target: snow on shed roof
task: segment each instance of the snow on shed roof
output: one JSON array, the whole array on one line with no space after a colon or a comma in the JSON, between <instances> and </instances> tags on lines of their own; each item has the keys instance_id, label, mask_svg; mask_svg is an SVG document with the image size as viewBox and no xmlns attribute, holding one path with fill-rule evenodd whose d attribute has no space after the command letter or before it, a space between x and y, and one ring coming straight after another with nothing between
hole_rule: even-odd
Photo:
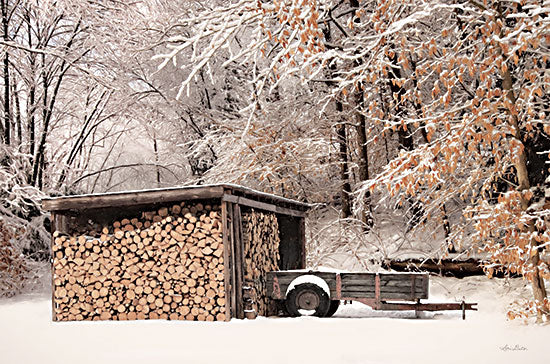
<instances>
[{"instance_id":1,"label":"snow on shed roof","mask_svg":"<svg viewBox=\"0 0 550 364\"><path fill-rule=\"evenodd\" d=\"M77 195L42 199L43 208L48 211L79 210L98 208L140 205L199 199L225 198L232 197L232 202L237 202L237 199L278 206L283 206L300 211L307 211L312 205L234 184L211 184L209 185L194 185L166 188L127 191Z\"/></svg>"}]
</instances>

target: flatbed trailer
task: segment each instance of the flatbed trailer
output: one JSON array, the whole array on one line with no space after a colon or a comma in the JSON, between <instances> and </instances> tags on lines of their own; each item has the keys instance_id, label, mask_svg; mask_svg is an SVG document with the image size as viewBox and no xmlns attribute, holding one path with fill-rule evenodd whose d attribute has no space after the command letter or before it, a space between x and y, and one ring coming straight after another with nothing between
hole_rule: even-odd
<instances>
[{"instance_id":1,"label":"flatbed trailer","mask_svg":"<svg viewBox=\"0 0 550 364\"><path fill-rule=\"evenodd\" d=\"M364 272L346 273L311 271L276 271L267 273L267 293L270 298L284 304L285 308L291 316L300 316L306 314L310 314L321 317L329 317L335 313L341 301L357 301L369 306L375 310L413 310L417 313L423 311L461 310L463 319L465 319L465 310L477 310L476 303L457 302L453 303L422 303L420 299L427 299L429 295L429 275L425 273L374 273Z\"/></svg>"}]
</instances>

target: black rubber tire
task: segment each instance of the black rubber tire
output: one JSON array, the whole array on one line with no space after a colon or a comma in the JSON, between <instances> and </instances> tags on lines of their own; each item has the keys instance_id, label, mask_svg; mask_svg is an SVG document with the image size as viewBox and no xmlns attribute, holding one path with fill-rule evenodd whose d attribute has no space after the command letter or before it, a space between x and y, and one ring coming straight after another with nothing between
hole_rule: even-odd
<instances>
[{"instance_id":1,"label":"black rubber tire","mask_svg":"<svg viewBox=\"0 0 550 364\"><path fill-rule=\"evenodd\" d=\"M330 303L329 309L325 317L331 317L335 314L338 309L340 305L340 300L331 300Z\"/></svg>"},{"instance_id":2,"label":"black rubber tire","mask_svg":"<svg viewBox=\"0 0 550 364\"><path fill-rule=\"evenodd\" d=\"M325 317L330 307L330 300L328 294L320 287L312 283L303 283L295 286L287 295L285 302L286 308L290 316L296 317L303 316L298 310L304 307L300 307L299 301L304 295L308 295L311 297L315 296L317 302L313 316L321 317Z\"/></svg>"}]
</instances>

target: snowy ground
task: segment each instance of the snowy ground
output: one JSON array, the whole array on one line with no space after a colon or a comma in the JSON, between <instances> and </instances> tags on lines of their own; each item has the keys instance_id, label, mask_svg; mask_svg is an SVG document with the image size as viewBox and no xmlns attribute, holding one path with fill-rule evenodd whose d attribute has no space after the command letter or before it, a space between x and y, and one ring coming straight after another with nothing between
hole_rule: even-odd
<instances>
[{"instance_id":1,"label":"snowy ground","mask_svg":"<svg viewBox=\"0 0 550 364\"><path fill-rule=\"evenodd\" d=\"M329 319L307 318L292 319L262 318L252 321L234 320L228 323L156 321L53 323L51 319L50 302L46 294L26 296L0 301L0 364L25 363L55 364L70 363L182 363L188 364L213 363L267 363L341 363L345 364L374 363L519 363L536 360L542 363L549 358L550 325L526 325L520 321L506 321L505 306L516 297L517 290L525 289L523 280L514 280L508 284L495 280L489 281L483 277L468 278L463 280L431 277L431 301L448 302L466 295L467 301L479 303L480 312L468 312L466 321L462 321L459 313L429 314L417 320L412 312L374 312L360 304L342 306L334 317Z\"/></svg>"}]
</instances>

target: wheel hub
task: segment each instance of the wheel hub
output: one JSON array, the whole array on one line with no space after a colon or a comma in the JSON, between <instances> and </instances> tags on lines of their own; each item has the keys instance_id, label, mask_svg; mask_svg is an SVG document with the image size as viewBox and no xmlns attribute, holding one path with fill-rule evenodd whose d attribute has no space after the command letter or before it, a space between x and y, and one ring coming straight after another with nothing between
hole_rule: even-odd
<instances>
[{"instance_id":1,"label":"wheel hub","mask_svg":"<svg viewBox=\"0 0 550 364\"><path fill-rule=\"evenodd\" d=\"M316 293L311 291L304 291L300 293L299 293L297 297L296 296L296 301L298 308L308 310L315 310L319 306L320 300Z\"/></svg>"}]
</instances>

